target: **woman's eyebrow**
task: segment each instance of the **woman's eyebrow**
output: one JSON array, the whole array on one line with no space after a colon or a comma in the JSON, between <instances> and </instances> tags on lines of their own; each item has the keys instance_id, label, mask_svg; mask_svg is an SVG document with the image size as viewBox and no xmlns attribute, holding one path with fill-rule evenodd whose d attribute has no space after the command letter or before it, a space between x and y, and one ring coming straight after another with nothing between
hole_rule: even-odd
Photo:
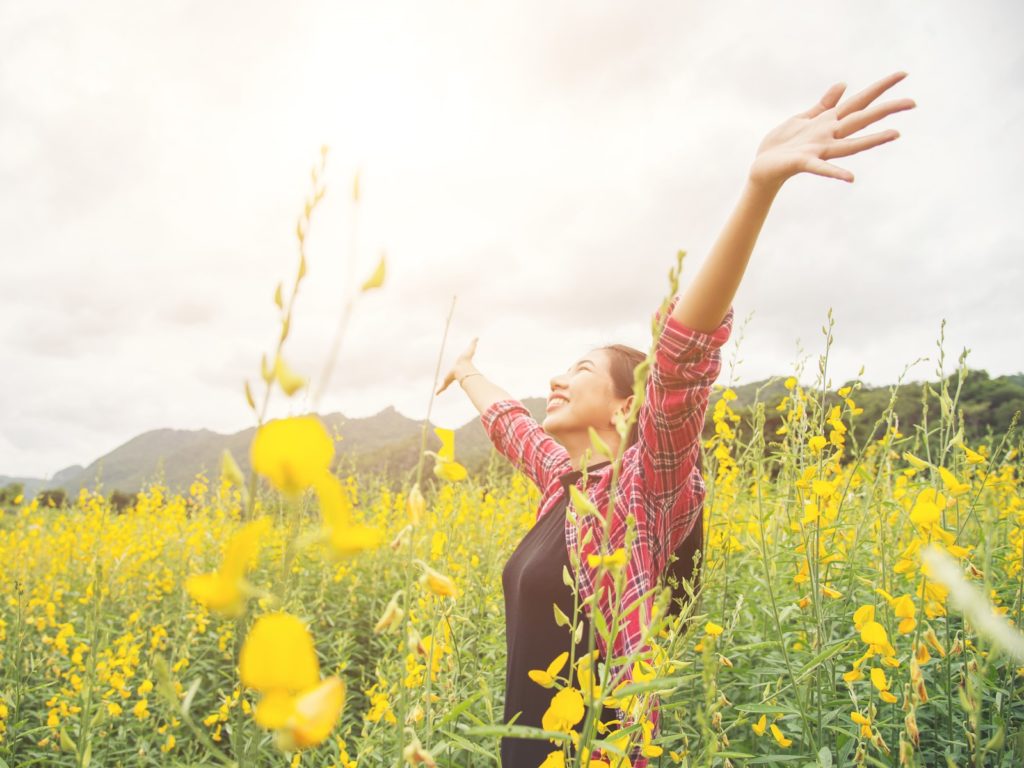
<instances>
[{"instance_id":1,"label":"woman's eyebrow","mask_svg":"<svg viewBox=\"0 0 1024 768\"><path fill-rule=\"evenodd\" d=\"M567 372L572 370L572 368L580 366L584 364L590 364L593 368L595 365L592 360L587 359L583 359L578 362L569 368Z\"/></svg>"}]
</instances>

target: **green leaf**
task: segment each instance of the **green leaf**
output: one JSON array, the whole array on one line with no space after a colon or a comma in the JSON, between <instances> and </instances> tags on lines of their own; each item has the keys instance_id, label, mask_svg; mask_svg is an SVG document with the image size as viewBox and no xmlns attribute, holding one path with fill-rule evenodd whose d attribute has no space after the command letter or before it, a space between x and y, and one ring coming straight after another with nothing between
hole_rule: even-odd
<instances>
[{"instance_id":1,"label":"green leaf","mask_svg":"<svg viewBox=\"0 0 1024 768\"><path fill-rule=\"evenodd\" d=\"M831 749L827 746L823 746L818 753L818 763L821 768L832 768L833 763Z\"/></svg>"},{"instance_id":2,"label":"green leaf","mask_svg":"<svg viewBox=\"0 0 1024 768\"><path fill-rule=\"evenodd\" d=\"M799 710L791 706L779 704L774 705L764 704L736 704L735 707L738 711L754 713L772 713L795 714L800 714Z\"/></svg>"},{"instance_id":3,"label":"green leaf","mask_svg":"<svg viewBox=\"0 0 1024 768\"><path fill-rule=\"evenodd\" d=\"M853 642L853 638L848 638L830 647L827 647L820 652L805 665L796 676L795 680L799 683L816 668L848 647Z\"/></svg>"},{"instance_id":4,"label":"green leaf","mask_svg":"<svg viewBox=\"0 0 1024 768\"><path fill-rule=\"evenodd\" d=\"M190 685L184 697L182 704L182 714L188 716L192 702L201 682L201 678L197 677Z\"/></svg>"},{"instance_id":5,"label":"green leaf","mask_svg":"<svg viewBox=\"0 0 1024 768\"><path fill-rule=\"evenodd\" d=\"M628 684L616 689L615 697L630 695L658 689L669 690L673 690L679 687L687 678L679 676L673 677L660 677L649 680ZM716 752L716 755L721 754Z\"/></svg>"},{"instance_id":6,"label":"green leaf","mask_svg":"<svg viewBox=\"0 0 1024 768\"><path fill-rule=\"evenodd\" d=\"M462 701L456 706L449 710L438 722L438 726L442 726L454 719L469 707L484 694L484 690L477 690L474 694Z\"/></svg>"},{"instance_id":7,"label":"green leaf","mask_svg":"<svg viewBox=\"0 0 1024 768\"><path fill-rule=\"evenodd\" d=\"M594 515L598 515L598 511L596 507L592 502L587 495L574 485L569 485L569 489L570 495L574 509L585 514Z\"/></svg>"},{"instance_id":8,"label":"green leaf","mask_svg":"<svg viewBox=\"0 0 1024 768\"><path fill-rule=\"evenodd\" d=\"M560 741L569 741L569 734L564 732L550 731L528 726L512 725L488 725L472 727L465 730L466 735L475 736L512 736L517 738L546 739L556 739Z\"/></svg>"}]
</instances>

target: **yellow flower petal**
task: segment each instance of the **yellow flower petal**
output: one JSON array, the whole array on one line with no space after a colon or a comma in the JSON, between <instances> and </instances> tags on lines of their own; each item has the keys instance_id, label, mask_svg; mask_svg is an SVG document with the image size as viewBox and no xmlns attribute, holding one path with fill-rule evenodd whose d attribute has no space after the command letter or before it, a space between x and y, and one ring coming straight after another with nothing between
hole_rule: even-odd
<instances>
[{"instance_id":1,"label":"yellow flower petal","mask_svg":"<svg viewBox=\"0 0 1024 768\"><path fill-rule=\"evenodd\" d=\"M294 693L308 689L319 682L319 666L312 638L304 623L293 615L281 612L263 614L256 620L245 639L239 656L239 674L243 685L264 692L281 690Z\"/></svg>"},{"instance_id":2,"label":"yellow flower petal","mask_svg":"<svg viewBox=\"0 0 1024 768\"><path fill-rule=\"evenodd\" d=\"M790 747L792 743L791 739L785 737L782 732L776 724L772 723L770 726L771 733L779 745L784 748Z\"/></svg>"},{"instance_id":3,"label":"yellow flower petal","mask_svg":"<svg viewBox=\"0 0 1024 768\"><path fill-rule=\"evenodd\" d=\"M268 479L275 488L292 495L298 495L326 473L335 454L334 443L319 419L313 415L273 420L258 429L251 445L250 456L253 469Z\"/></svg>"},{"instance_id":4,"label":"yellow flower petal","mask_svg":"<svg viewBox=\"0 0 1024 768\"><path fill-rule=\"evenodd\" d=\"M710 621L705 624L705 631L708 635L715 636L720 636L723 632L723 627L713 622Z\"/></svg>"},{"instance_id":5,"label":"yellow flower petal","mask_svg":"<svg viewBox=\"0 0 1024 768\"><path fill-rule=\"evenodd\" d=\"M262 727L268 729L278 729L284 727L292 715L295 699L293 695L284 690L272 690L264 694L258 702L254 715L255 722Z\"/></svg>"},{"instance_id":6,"label":"yellow flower petal","mask_svg":"<svg viewBox=\"0 0 1024 768\"><path fill-rule=\"evenodd\" d=\"M542 727L546 730L569 732L584 716L584 704L582 694L576 688L563 688L554 695L548 708L542 717Z\"/></svg>"},{"instance_id":7,"label":"yellow flower petal","mask_svg":"<svg viewBox=\"0 0 1024 768\"><path fill-rule=\"evenodd\" d=\"M364 283L361 288L361 293L374 288L378 288L382 286L385 278L386 267L385 262L385 253L381 252L378 264L373 273Z\"/></svg>"},{"instance_id":8,"label":"yellow flower petal","mask_svg":"<svg viewBox=\"0 0 1024 768\"><path fill-rule=\"evenodd\" d=\"M874 621L868 621L863 626L860 633L862 641L868 644L875 645L885 645L888 641L887 633L882 625Z\"/></svg>"},{"instance_id":9,"label":"yellow flower petal","mask_svg":"<svg viewBox=\"0 0 1024 768\"><path fill-rule=\"evenodd\" d=\"M295 699L293 711L294 716L291 725L291 733L296 745L301 748L312 746L321 743L332 731L344 706L345 698L345 689L343 681L338 676L332 676L325 679L317 686L303 693Z\"/></svg>"},{"instance_id":10,"label":"yellow flower petal","mask_svg":"<svg viewBox=\"0 0 1024 768\"><path fill-rule=\"evenodd\" d=\"M765 733L767 725L767 720L765 714L761 714L759 720L751 726L756 735L761 736Z\"/></svg>"}]
</instances>

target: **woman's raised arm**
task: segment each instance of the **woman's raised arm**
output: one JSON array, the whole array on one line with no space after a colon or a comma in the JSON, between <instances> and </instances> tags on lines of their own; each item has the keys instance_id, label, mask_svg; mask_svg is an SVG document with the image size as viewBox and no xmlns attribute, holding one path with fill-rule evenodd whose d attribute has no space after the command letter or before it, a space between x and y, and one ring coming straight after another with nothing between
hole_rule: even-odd
<instances>
[{"instance_id":1,"label":"woman's raised arm","mask_svg":"<svg viewBox=\"0 0 1024 768\"><path fill-rule=\"evenodd\" d=\"M458 358L437 393L441 393L453 381L457 380L481 415L481 421L488 436L495 448L518 469L528 476L542 492L557 475L571 469L571 460L567 450L545 432L523 404L478 371L472 361L477 341L475 337L467 350Z\"/></svg>"},{"instance_id":2,"label":"woman's raised arm","mask_svg":"<svg viewBox=\"0 0 1024 768\"><path fill-rule=\"evenodd\" d=\"M906 76L906 72L896 72L876 82L841 104L837 104L846 87L842 82L832 85L818 102L808 109L791 117L768 133L759 146L738 203L705 261L673 311L673 318L686 327L707 332L717 328L732 302L765 219L776 194L788 178L802 172L853 182L853 174L826 161L851 155L898 138L898 131L887 130L855 138L848 138L852 134L892 113L913 108L917 105L909 98L892 100L869 107L875 99Z\"/></svg>"},{"instance_id":3,"label":"woman's raised arm","mask_svg":"<svg viewBox=\"0 0 1024 768\"><path fill-rule=\"evenodd\" d=\"M757 238L776 194L787 179L801 171L852 182L853 174L825 161L859 152L899 137L895 129L849 139L851 134L889 114L916 106L912 99L899 99L868 107L882 93L907 75L897 71L838 105L846 85L834 84L814 106L792 117L768 133L759 146L738 203L706 259L686 291L673 297L648 379L645 399L638 412L637 459L641 484L656 520L656 529L666 542L676 543L695 523L703 497L703 479L694 472L710 389L721 369L721 346L730 336L733 318L732 303Z\"/></svg>"}]
</instances>

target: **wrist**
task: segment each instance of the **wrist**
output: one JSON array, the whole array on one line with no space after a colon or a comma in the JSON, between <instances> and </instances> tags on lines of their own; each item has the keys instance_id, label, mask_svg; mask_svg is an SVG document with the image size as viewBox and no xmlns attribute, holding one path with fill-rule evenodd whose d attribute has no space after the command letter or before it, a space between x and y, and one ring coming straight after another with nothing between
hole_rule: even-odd
<instances>
[{"instance_id":1,"label":"wrist","mask_svg":"<svg viewBox=\"0 0 1024 768\"><path fill-rule=\"evenodd\" d=\"M746 181L746 185L749 192L755 195L769 198L773 198L783 186L785 179L771 178L760 177L752 168L748 173Z\"/></svg>"}]
</instances>

